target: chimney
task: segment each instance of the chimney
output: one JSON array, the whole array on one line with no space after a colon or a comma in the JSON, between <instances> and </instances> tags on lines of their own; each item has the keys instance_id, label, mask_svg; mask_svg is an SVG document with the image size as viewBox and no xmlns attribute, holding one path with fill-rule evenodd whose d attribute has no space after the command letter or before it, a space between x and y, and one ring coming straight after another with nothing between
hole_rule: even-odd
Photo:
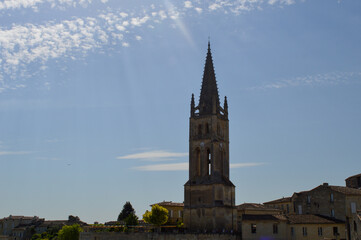
<instances>
[{"instance_id":1,"label":"chimney","mask_svg":"<svg viewBox=\"0 0 361 240\"><path fill-rule=\"evenodd\" d=\"M323 183L323 186L327 186L326 187L330 185L327 183Z\"/></svg>"}]
</instances>

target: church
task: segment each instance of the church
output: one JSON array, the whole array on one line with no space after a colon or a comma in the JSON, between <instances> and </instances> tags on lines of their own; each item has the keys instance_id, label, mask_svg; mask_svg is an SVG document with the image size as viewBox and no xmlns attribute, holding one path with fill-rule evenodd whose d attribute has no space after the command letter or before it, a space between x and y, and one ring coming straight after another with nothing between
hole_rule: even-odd
<instances>
[{"instance_id":1,"label":"church","mask_svg":"<svg viewBox=\"0 0 361 240\"><path fill-rule=\"evenodd\" d=\"M198 105L195 104L194 94L192 94L190 110L189 137L189 179L184 186L184 213L183 220L186 228L195 231L215 231L219 232L224 231L230 232L236 230L237 211L235 205L235 187L229 178L230 167L229 152L229 131L228 108L227 97L224 98L223 107L221 106L218 91L210 45L208 41L208 50L203 75L201 91Z\"/></svg>"}]
</instances>

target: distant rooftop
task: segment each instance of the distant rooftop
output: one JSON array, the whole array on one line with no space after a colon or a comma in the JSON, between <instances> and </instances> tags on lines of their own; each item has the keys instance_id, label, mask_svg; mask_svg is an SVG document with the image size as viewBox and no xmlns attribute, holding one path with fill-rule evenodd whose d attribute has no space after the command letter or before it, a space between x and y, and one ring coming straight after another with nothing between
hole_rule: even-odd
<instances>
[{"instance_id":1,"label":"distant rooftop","mask_svg":"<svg viewBox=\"0 0 361 240\"><path fill-rule=\"evenodd\" d=\"M266 204L275 204L282 203L291 202L291 197L285 197L278 199L263 203Z\"/></svg>"},{"instance_id":2,"label":"distant rooftop","mask_svg":"<svg viewBox=\"0 0 361 240\"><path fill-rule=\"evenodd\" d=\"M272 208L268 206L262 205L264 204L252 203L244 203L237 206L238 211L239 210L264 210L275 211L279 211L279 209Z\"/></svg>"},{"instance_id":3,"label":"distant rooftop","mask_svg":"<svg viewBox=\"0 0 361 240\"><path fill-rule=\"evenodd\" d=\"M158 204L156 205L163 206L171 206L184 207L184 203L180 203L169 201L165 201L157 203L150 205L152 206Z\"/></svg>"},{"instance_id":4,"label":"distant rooftop","mask_svg":"<svg viewBox=\"0 0 361 240\"><path fill-rule=\"evenodd\" d=\"M288 220L290 224L327 224L344 223L344 221L329 217L319 215L307 214L290 214L292 215L287 215Z\"/></svg>"}]
</instances>

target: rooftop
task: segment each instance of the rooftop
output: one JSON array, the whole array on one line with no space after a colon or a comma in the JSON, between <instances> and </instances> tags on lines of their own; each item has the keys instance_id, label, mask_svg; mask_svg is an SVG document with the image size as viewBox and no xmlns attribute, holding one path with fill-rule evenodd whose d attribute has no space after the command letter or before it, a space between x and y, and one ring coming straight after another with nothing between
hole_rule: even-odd
<instances>
[{"instance_id":1,"label":"rooftop","mask_svg":"<svg viewBox=\"0 0 361 240\"><path fill-rule=\"evenodd\" d=\"M267 221L286 221L287 219L284 215L270 214L261 214L263 215L255 214L243 214L242 216L242 220L247 220L254 221L258 220Z\"/></svg>"},{"instance_id":2,"label":"rooftop","mask_svg":"<svg viewBox=\"0 0 361 240\"><path fill-rule=\"evenodd\" d=\"M162 202L157 203L150 205L152 206L156 204L160 206L171 206L184 207L184 203L180 203L169 201L164 201Z\"/></svg>"},{"instance_id":3,"label":"rooftop","mask_svg":"<svg viewBox=\"0 0 361 240\"><path fill-rule=\"evenodd\" d=\"M244 203L237 206L238 211L239 210L264 210L275 211L279 211L279 209L272 208L264 205L263 204L253 203Z\"/></svg>"},{"instance_id":4,"label":"rooftop","mask_svg":"<svg viewBox=\"0 0 361 240\"><path fill-rule=\"evenodd\" d=\"M287 218L290 224L331 224L344 223L344 221L329 217L319 215L307 214L301 214L299 215L293 214L289 215L287 215Z\"/></svg>"},{"instance_id":5,"label":"rooftop","mask_svg":"<svg viewBox=\"0 0 361 240\"><path fill-rule=\"evenodd\" d=\"M282 198L274 200L267 202L263 203L266 204L275 204L282 203L291 202L291 199L293 198L289 197L282 197Z\"/></svg>"}]
</instances>

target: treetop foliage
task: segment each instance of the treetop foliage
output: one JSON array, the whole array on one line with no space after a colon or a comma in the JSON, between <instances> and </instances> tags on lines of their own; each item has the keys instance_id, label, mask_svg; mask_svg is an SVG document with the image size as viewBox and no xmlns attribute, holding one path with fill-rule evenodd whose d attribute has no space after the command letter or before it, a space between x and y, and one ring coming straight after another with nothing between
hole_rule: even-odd
<instances>
[{"instance_id":1,"label":"treetop foliage","mask_svg":"<svg viewBox=\"0 0 361 240\"><path fill-rule=\"evenodd\" d=\"M78 240L79 238L80 232L84 231L83 230L78 223L73 225L69 226L63 226L63 228L59 231L58 235L58 239L61 240Z\"/></svg>"},{"instance_id":2,"label":"treetop foliage","mask_svg":"<svg viewBox=\"0 0 361 240\"><path fill-rule=\"evenodd\" d=\"M153 204L151 211L146 211L143 216L143 220L148 223L160 226L164 224L168 221L168 211L167 209L156 204L154 206Z\"/></svg>"},{"instance_id":3,"label":"treetop foliage","mask_svg":"<svg viewBox=\"0 0 361 240\"><path fill-rule=\"evenodd\" d=\"M134 214L135 216L135 211L130 202L128 200L124 205L122 210L119 215L117 221L125 221L125 220L130 214Z\"/></svg>"}]
</instances>

